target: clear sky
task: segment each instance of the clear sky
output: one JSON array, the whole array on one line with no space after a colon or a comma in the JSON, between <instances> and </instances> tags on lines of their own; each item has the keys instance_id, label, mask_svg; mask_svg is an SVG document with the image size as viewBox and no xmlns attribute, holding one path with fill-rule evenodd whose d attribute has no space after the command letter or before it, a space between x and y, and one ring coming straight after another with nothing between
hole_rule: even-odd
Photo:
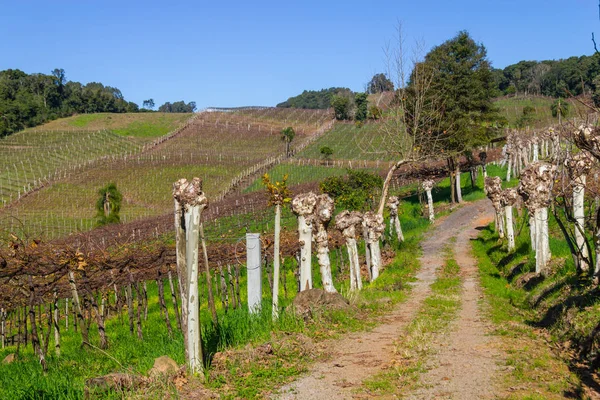
<instances>
[{"instance_id":1,"label":"clear sky","mask_svg":"<svg viewBox=\"0 0 600 400\"><path fill-rule=\"evenodd\" d=\"M393 38L397 21L402 21L408 44L417 39L423 41L428 49L452 37L460 30L468 30L475 40L484 44L493 66L500 68L522 60L556 59L593 53L591 31L600 35L597 0L446 0L312 1L174 1L82 0L72 1L0 0L0 69L18 68L28 73L39 72L48 73L55 68L64 68L68 79L84 83L95 81L119 88L127 100L141 104L144 99L153 98L158 106L166 101L196 101L198 107L259 105L272 106L305 90L341 86L360 92L373 75L384 70L383 46Z\"/></svg>"}]
</instances>

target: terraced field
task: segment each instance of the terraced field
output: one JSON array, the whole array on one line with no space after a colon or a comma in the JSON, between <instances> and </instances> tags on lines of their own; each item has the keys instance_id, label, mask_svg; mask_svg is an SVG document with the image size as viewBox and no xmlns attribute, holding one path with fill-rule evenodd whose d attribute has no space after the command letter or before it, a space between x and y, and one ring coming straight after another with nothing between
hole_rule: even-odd
<instances>
[{"instance_id":1,"label":"terraced field","mask_svg":"<svg viewBox=\"0 0 600 400\"><path fill-rule=\"evenodd\" d=\"M141 147L133 144L125 137L103 131L113 142L98 140L82 140L81 150L72 150L73 158L61 157L65 152L60 149L60 136L72 137L73 133L57 131L52 133L57 146L55 167L47 167L58 171L34 190L16 201L17 195L9 193L5 208L0 213L0 230L24 233L53 239L74 232L89 230L95 225L95 205L98 189L111 182L115 182L124 197L120 215L123 222L170 213L172 208L171 183L182 177L200 176L204 181L204 189L211 201L222 198L236 177L244 176L266 160L282 157L285 147L279 133L285 126L293 126L297 132L293 149L302 147L313 138L317 130L331 124L330 114L326 111L256 109L228 112L205 112L196 115L194 119L173 135L161 136ZM13 163L28 165L21 175L38 183L35 172L45 160L53 157L43 157L29 166L20 154L16 154ZM29 140L31 132L22 132L22 138ZM83 150L83 146L95 146L94 150ZM27 156L34 160L35 149ZM98 146L98 141L105 147Z\"/></svg>"},{"instance_id":2,"label":"terraced field","mask_svg":"<svg viewBox=\"0 0 600 400\"><path fill-rule=\"evenodd\" d=\"M394 159L392 155L385 154L386 147L384 141L384 136L379 133L379 125L375 123L368 123L359 127L352 123L341 123L336 125L332 131L317 140L297 155L298 158L317 159L323 158L320 152L321 147L327 146L334 150L330 160L352 160L391 161Z\"/></svg>"}]
</instances>

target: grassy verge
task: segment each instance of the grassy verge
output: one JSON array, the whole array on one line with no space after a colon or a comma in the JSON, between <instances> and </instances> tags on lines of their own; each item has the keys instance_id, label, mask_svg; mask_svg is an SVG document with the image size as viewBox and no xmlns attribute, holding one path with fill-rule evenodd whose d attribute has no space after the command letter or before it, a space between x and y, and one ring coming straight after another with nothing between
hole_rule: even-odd
<instances>
[{"instance_id":1,"label":"grassy verge","mask_svg":"<svg viewBox=\"0 0 600 400\"><path fill-rule=\"evenodd\" d=\"M539 293L568 278L570 274L568 266L554 274L544 282L537 284L524 283L523 277L534 268L534 259L529 252L528 232L526 226L517 238L517 250L510 254L506 252L505 246L488 226L477 240L473 242L474 251L479 263L481 281L485 294L487 311L495 327L492 333L499 348L508 355L505 364L504 373L498 376L499 386L504 390L498 398L517 399L561 399L566 397L585 398L579 377L569 369L569 364L552 350L559 347L556 335L552 335L538 323L546 315L530 301ZM559 257L558 264L565 265L565 259L559 259L564 250L558 240L554 239L550 241L554 257ZM548 293L548 297L557 297L557 293Z\"/></svg>"},{"instance_id":2,"label":"grassy verge","mask_svg":"<svg viewBox=\"0 0 600 400\"><path fill-rule=\"evenodd\" d=\"M425 300L421 308L407 328L405 333L396 341L395 350L396 357L388 370L364 382L365 389L370 395L379 396L401 395L407 391L415 388L418 384L420 375L426 371L425 367L428 356L434 351L431 345L439 335L447 329L451 321L455 318L460 307L460 297L462 281L458 273L461 269L449 253L446 262L437 272L437 279L431 286L432 293Z\"/></svg>"}]
</instances>

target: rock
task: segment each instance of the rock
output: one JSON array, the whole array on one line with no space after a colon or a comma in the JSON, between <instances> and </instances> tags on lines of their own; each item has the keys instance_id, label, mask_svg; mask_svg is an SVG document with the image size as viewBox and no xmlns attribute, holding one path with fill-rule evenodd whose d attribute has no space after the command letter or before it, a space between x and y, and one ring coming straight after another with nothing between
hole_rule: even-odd
<instances>
[{"instance_id":1,"label":"rock","mask_svg":"<svg viewBox=\"0 0 600 400\"><path fill-rule=\"evenodd\" d=\"M149 375L152 377L164 375L174 375L178 372L179 368L178 364L174 360L167 356L162 356L155 359L153 367L149 372Z\"/></svg>"},{"instance_id":2,"label":"rock","mask_svg":"<svg viewBox=\"0 0 600 400\"><path fill-rule=\"evenodd\" d=\"M299 292L293 302L293 307L296 314L305 318L310 318L315 311L319 312L334 310L344 310L350 308L348 301L343 296L338 293L330 293L320 289L311 289Z\"/></svg>"},{"instance_id":3,"label":"rock","mask_svg":"<svg viewBox=\"0 0 600 400\"><path fill-rule=\"evenodd\" d=\"M86 380L86 395L102 393L111 390L124 391L137 389L143 385L145 381L142 377L123 373L112 373L110 374Z\"/></svg>"},{"instance_id":4,"label":"rock","mask_svg":"<svg viewBox=\"0 0 600 400\"><path fill-rule=\"evenodd\" d=\"M9 364L14 362L16 358L15 354L13 353L8 355L3 359L2 364Z\"/></svg>"}]
</instances>

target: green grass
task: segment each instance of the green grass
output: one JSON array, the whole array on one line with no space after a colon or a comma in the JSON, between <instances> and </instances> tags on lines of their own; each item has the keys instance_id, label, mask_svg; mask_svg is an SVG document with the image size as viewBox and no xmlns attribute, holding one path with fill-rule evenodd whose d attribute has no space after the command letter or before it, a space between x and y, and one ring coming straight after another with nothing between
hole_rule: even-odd
<instances>
[{"instance_id":1,"label":"green grass","mask_svg":"<svg viewBox=\"0 0 600 400\"><path fill-rule=\"evenodd\" d=\"M205 355L210 360L216 353L224 352L228 355L226 363L216 364L207 371L208 387L218 392L225 398L261 398L275 386L284 384L302 372L320 353L316 352L313 342L337 336L345 332L366 329L376 323L376 318L391 307L389 303L376 301L381 298L390 299L392 304L406 299L408 295L406 282L411 280L418 267L415 257L421 236L430 226L427 220L421 216L419 206L405 201L401 218L407 241L399 244L388 238L386 242L398 249L395 260L383 270L378 280L353 297L357 308L351 313L336 312L320 315L313 321L305 321L294 316L286 311L296 292L296 283L294 275L295 260L287 257L282 268L287 287L280 288L280 304L284 309L275 323L271 320L269 283L264 273L262 313L250 315L245 307L245 271L241 267L241 290L242 308L225 312L219 296L215 298L220 324L216 328L211 324L206 302L206 296L202 295L201 314ZM53 356L53 337L51 337L48 374L44 374L30 347L22 351L20 360L10 365L0 365L0 398L82 398L85 379L116 371L146 374L157 356L168 355L183 365L183 339L176 328L174 338L169 338L165 324L159 312L156 283L148 282L149 302L148 320L143 322L144 341L140 341L129 333L126 309L120 318L113 316L106 325L109 342L108 356L94 349L81 349L81 336L73 331L72 318L69 330L65 331L62 321L62 355L60 360ZM347 266L340 269L337 251L331 251L331 258L335 285L341 293L348 294ZM265 343L271 343L276 350L275 356L261 357L252 349ZM315 258L313 262L313 279L315 287L321 287L319 268ZM172 324L175 320L168 285L165 286L168 307ZM96 325L92 322L90 329L91 343L98 343ZM143 392L142 397L161 398L160 392ZM0 359L15 351L13 346L0 351ZM206 281L200 278L200 293L206 293ZM291 229L296 229L289 217L284 225ZM109 393L106 398L122 398L120 393ZM168 385L155 390L173 391L173 387ZM242 218L249 221L253 220L250 214ZM248 359L258 361L248 364Z\"/></svg>"},{"instance_id":2,"label":"green grass","mask_svg":"<svg viewBox=\"0 0 600 400\"><path fill-rule=\"evenodd\" d=\"M386 149L386 145L384 141L385 137L378 132L379 125L375 123L369 123L359 127L353 124L347 123L339 123L335 125L334 129L327 133L296 155L297 158L321 159L320 149L325 146L330 147L333 151L332 160L345 160L394 161L394 155L384 154Z\"/></svg>"},{"instance_id":3,"label":"green grass","mask_svg":"<svg viewBox=\"0 0 600 400\"><path fill-rule=\"evenodd\" d=\"M519 278L536 269L534 255L530 250L529 233L522 219L517 218L517 231L522 233L516 237L516 251L509 253L504 242L498 239L491 226L483 230L479 238L472 244L479 264L481 281L485 294L487 312L495 326L493 334L507 354L506 365L509 371L496 378L502 388L517 387L500 398L518 399L529 398L560 399L568 393L576 397L582 397L581 383L578 377L570 370L568 361L562 360L560 355L554 354L546 341L555 342L565 340L565 335L560 339L559 330L562 325L560 318L552 323L549 331L545 331L544 326L540 324L545 318L549 309L565 301L565 286L573 283L574 267L568 256L568 250L557 235L555 221L550 222L551 241L550 245L554 260L554 266L548 278L538 283L523 285ZM595 314L595 323L589 324L588 329L597 322L600 315L597 306L592 309L581 310L578 316ZM573 338L578 335L571 324L569 337ZM536 303L539 296L544 296L541 303ZM554 338L550 339L548 332L554 332ZM531 397L533 393L538 393L539 397ZM560 290L553 291L556 286Z\"/></svg>"},{"instance_id":4,"label":"green grass","mask_svg":"<svg viewBox=\"0 0 600 400\"><path fill-rule=\"evenodd\" d=\"M329 177L336 176L345 176L347 172L346 168L322 165L299 165L293 162L279 164L267 172L272 180L280 182L287 173L288 177L288 186L299 184L313 182L319 182ZM264 189L262 182L262 178L257 178L244 192L251 192ZM360 169L373 173L378 171L375 168Z\"/></svg>"}]
</instances>

